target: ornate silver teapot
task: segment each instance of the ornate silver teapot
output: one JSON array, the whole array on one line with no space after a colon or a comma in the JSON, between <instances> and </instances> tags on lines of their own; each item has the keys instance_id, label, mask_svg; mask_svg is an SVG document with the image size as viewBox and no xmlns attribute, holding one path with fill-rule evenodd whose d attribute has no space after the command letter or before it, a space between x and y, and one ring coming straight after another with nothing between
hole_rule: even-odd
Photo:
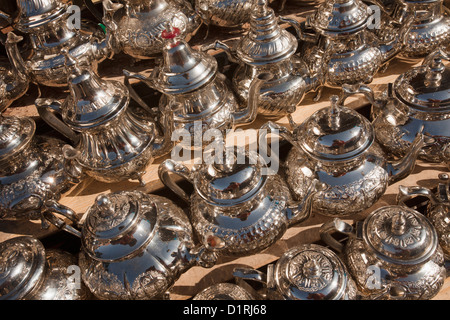
<instances>
[{"instance_id":1,"label":"ornate silver teapot","mask_svg":"<svg viewBox=\"0 0 450 320\"><path fill-rule=\"evenodd\" d=\"M165 160L159 167L158 171L160 179L164 184L190 205L190 219L200 242L210 249L226 256L242 256L259 252L273 244L282 236L289 226L299 223L309 218L311 210L311 201L314 195L324 187L315 181L308 186L302 199L298 201L293 201L287 185L278 174L267 174L265 163L259 155L251 152L241 152L226 150L224 155L215 155L215 159L212 163L206 162L196 165L190 170L184 165L171 159ZM190 196L171 179L171 173L179 176L190 182L195 189Z\"/></svg>"},{"instance_id":2,"label":"ornate silver teapot","mask_svg":"<svg viewBox=\"0 0 450 320\"><path fill-rule=\"evenodd\" d=\"M76 257L68 252L57 249L46 249L38 239L28 236L20 236L0 243L0 300L84 300L89 299L91 295L86 286L82 283L76 283L73 274L78 267Z\"/></svg>"},{"instance_id":3,"label":"ornate silver teapot","mask_svg":"<svg viewBox=\"0 0 450 320\"><path fill-rule=\"evenodd\" d=\"M16 65L21 65L26 72L31 81L44 85L54 87L67 86L67 76L64 64L64 57L61 53L62 49L66 49L83 64L88 65L95 71L97 64L113 54L113 38L110 33L106 37L100 27L82 23L80 30L68 23L70 13L67 8L71 5L71 1L41 0L17 0L18 14L15 19L11 18L13 28L17 31L26 35L32 47L30 56L23 57L17 45L7 47L10 56Z\"/></svg>"},{"instance_id":4,"label":"ornate silver teapot","mask_svg":"<svg viewBox=\"0 0 450 320\"><path fill-rule=\"evenodd\" d=\"M170 151L172 143L170 139L173 127L171 110L165 108L160 119L164 132L160 134L158 125L151 117L150 109L146 117L137 116L129 108L130 97L127 87L119 81L102 79L95 73L88 68L80 65L65 51L69 76L68 80L70 93L62 103L56 100L40 98L36 99L36 105L41 116L48 124L72 140L75 149L68 145L64 147L64 154L78 170L87 174L97 180L105 182L116 182L128 179L138 179L144 185L142 177L148 164L152 162L154 158L162 155ZM53 112L59 113L63 119L61 121Z\"/></svg>"},{"instance_id":5,"label":"ornate silver teapot","mask_svg":"<svg viewBox=\"0 0 450 320\"><path fill-rule=\"evenodd\" d=\"M287 128L270 121L262 126L263 134L275 130L293 146L289 152L283 166L287 182L294 194L303 197L306 189L315 178L328 186L323 192L316 194L313 203L313 211L328 216L350 216L358 213L372 206L384 193L388 185L405 177L414 169L416 159L421 149L425 144L423 133L418 133L410 150L404 158L394 161L388 161L387 157L375 139L374 131L370 121L354 110L344 106L345 97L340 98L334 94L331 98L331 106L320 109L313 114L300 125L296 125L291 118L291 125L294 129L291 133ZM365 86L360 86L358 91L371 95L370 89Z\"/></svg>"},{"instance_id":6,"label":"ornate silver teapot","mask_svg":"<svg viewBox=\"0 0 450 320\"><path fill-rule=\"evenodd\" d=\"M256 119L258 107L258 93L262 84L270 79L271 75L267 73L260 74L253 80L249 90L248 107L240 106L236 97L224 74L219 72L217 60L212 56L204 52L192 49L185 41L179 38L180 32L178 28L169 28L160 35L165 41L162 60L149 77L138 73L134 73L124 70L126 81L133 78L143 81L148 86L162 93L159 103L161 107L169 106L174 113L175 130L181 131L185 130L190 137L189 146L196 146L199 142L194 140L198 130L202 134L209 129L219 129L222 133L239 125L250 124Z\"/></svg>"},{"instance_id":7,"label":"ornate silver teapot","mask_svg":"<svg viewBox=\"0 0 450 320\"><path fill-rule=\"evenodd\" d=\"M391 154L398 157L405 155L409 150L416 134L421 131L435 139L434 143L424 147L419 157L423 160L430 162L441 162L446 160L445 150L450 143L450 97L448 92L450 87L450 68L444 65L442 60L449 60L448 54L442 50L438 50L427 57L423 62L421 66L413 68L400 75L376 101L372 101L372 112L373 124L378 142Z\"/></svg>"},{"instance_id":8,"label":"ornate silver teapot","mask_svg":"<svg viewBox=\"0 0 450 320\"><path fill-rule=\"evenodd\" d=\"M380 69L384 65L397 55L403 47L403 39L409 30L412 18L408 19L401 27L395 30L396 36L389 39L385 42L380 40L371 29L372 17L372 9L360 0L333 0L323 2L312 15L308 16L306 21L302 23L292 19L285 19L286 22L290 22L296 29L298 36L304 43L301 54L306 63L315 66L322 66L324 70L324 85L331 87L339 87L343 84L366 83L372 82L374 76Z\"/></svg>"},{"instance_id":9,"label":"ornate silver teapot","mask_svg":"<svg viewBox=\"0 0 450 320\"><path fill-rule=\"evenodd\" d=\"M109 31L116 36L116 42L118 46L115 50L120 50L133 57L139 59L149 59L161 54L163 45L160 36L161 32L165 30L167 23L179 29L187 42L197 31L201 23L200 17L191 6L190 2L183 0L121 0L117 3L107 0L103 0L103 7L110 8L120 5L121 9L114 13L113 20L117 26L117 30L113 29ZM91 11L97 16L102 16L97 11L90 0L84 0ZM108 24L106 28L110 28Z\"/></svg>"},{"instance_id":10,"label":"ornate silver teapot","mask_svg":"<svg viewBox=\"0 0 450 320\"><path fill-rule=\"evenodd\" d=\"M358 296L357 288L355 283L348 273L347 268L341 260L332 250L317 244L306 244L296 246L285 252L275 264L269 264L267 267L267 275L258 270L246 268L235 268L233 273L235 277L244 280L251 280L261 282L266 286L266 297L271 300L355 300Z\"/></svg>"},{"instance_id":11,"label":"ornate silver teapot","mask_svg":"<svg viewBox=\"0 0 450 320\"><path fill-rule=\"evenodd\" d=\"M416 1L412 0L395 0L391 14L391 18L398 23L404 23L409 17L413 18L412 26L405 39L405 46L398 55L404 59L413 60L424 57L440 47L444 47L450 43L450 18L447 10L443 5L443 0Z\"/></svg>"},{"instance_id":12,"label":"ornate silver teapot","mask_svg":"<svg viewBox=\"0 0 450 320\"><path fill-rule=\"evenodd\" d=\"M428 188L417 186L413 186L409 187L405 186L400 186L398 196L398 204L407 206L407 201L417 196L425 197L429 200L426 211L426 216L432 223L435 228L439 238L439 243L444 253L446 260L450 260L450 225L449 221L450 217L450 201L449 176L446 172L439 174L439 182L436 193Z\"/></svg>"},{"instance_id":13,"label":"ornate silver teapot","mask_svg":"<svg viewBox=\"0 0 450 320\"><path fill-rule=\"evenodd\" d=\"M0 219L9 220L42 220L42 228L48 228L49 222L72 233L71 227L54 214L61 214L76 224L78 220L74 211L58 202L62 194L68 191L80 181L81 175L71 168L71 161L64 158L62 154L63 141L50 137L35 135L36 124L33 119L26 117L21 118L12 116L6 117L0 115Z\"/></svg>"},{"instance_id":14,"label":"ornate silver teapot","mask_svg":"<svg viewBox=\"0 0 450 320\"><path fill-rule=\"evenodd\" d=\"M436 231L429 220L419 212L403 206L384 206L369 214L364 221L357 221L355 227L337 218L322 225L320 229L321 239L331 247L341 253L351 275L355 280L362 297L373 300L380 299L402 299L409 300L430 299L436 295L442 287L446 276L443 252L438 243L438 237ZM333 237L335 232L343 233L349 237L344 244Z\"/></svg>"},{"instance_id":15,"label":"ornate silver teapot","mask_svg":"<svg viewBox=\"0 0 450 320\"><path fill-rule=\"evenodd\" d=\"M12 102L23 96L27 91L29 87L29 82L24 67L8 56L0 59L0 111L3 111L10 106ZM18 42L24 39L9 32L4 43L5 47L14 46ZM11 50L7 50L6 53L9 54Z\"/></svg>"},{"instance_id":16,"label":"ornate silver teapot","mask_svg":"<svg viewBox=\"0 0 450 320\"><path fill-rule=\"evenodd\" d=\"M175 282L180 275L196 264L205 268L213 266L217 258L215 254L209 251L202 246L195 245L190 222L182 209L166 198L137 191L123 191L104 195L98 196L94 204L87 210L80 234L82 245L82 249L79 255L79 264L83 281L93 294L98 298L104 300L136 300L161 299Z\"/></svg>"},{"instance_id":17,"label":"ornate silver teapot","mask_svg":"<svg viewBox=\"0 0 450 320\"><path fill-rule=\"evenodd\" d=\"M197 11L205 24L209 26L217 26L226 30L237 30L241 31L244 24L248 22L251 13L252 1L250 0L230 0L226 1L216 0L195 0L194 8Z\"/></svg>"},{"instance_id":18,"label":"ornate silver teapot","mask_svg":"<svg viewBox=\"0 0 450 320\"><path fill-rule=\"evenodd\" d=\"M232 79L232 86L243 106L248 105L250 84L260 73L267 72L273 74L272 80L263 83L259 94L258 113L268 117L280 118L289 113L294 112L306 93L316 90L322 83L322 76L319 71L309 69L299 56L295 54L298 46L295 36L278 26L278 20L272 8L268 7L267 0L257 0L253 5L250 17L250 31L240 39L232 49L220 40L211 45L204 46L203 51L210 48L225 49L230 61L238 64Z\"/></svg>"}]
</instances>

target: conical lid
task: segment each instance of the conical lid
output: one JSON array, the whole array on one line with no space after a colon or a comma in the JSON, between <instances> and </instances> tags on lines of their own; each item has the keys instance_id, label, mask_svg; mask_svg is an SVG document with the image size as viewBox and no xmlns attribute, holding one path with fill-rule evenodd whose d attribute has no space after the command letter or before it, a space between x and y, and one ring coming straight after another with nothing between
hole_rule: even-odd
<instances>
[{"instance_id":1,"label":"conical lid","mask_svg":"<svg viewBox=\"0 0 450 320\"><path fill-rule=\"evenodd\" d=\"M369 120L354 110L338 104L338 96L331 96L331 106L318 110L300 125L297 130L296 135L299 146L308 154L315 158L329 161L350 159L357 156L369 148L372 144L374 140L374 135L373 128Z\"/></svg>"},{"instance_id":2,"label":"conical lid","mask_svg":"<svg viewBox=\"0 0 450 320\"><path fill-rule=\"evenodd\" d=\"M225 154L223 159L217 159L210 164L203 164L195 170L193 183L198 194L205 200L213 204L219 204L223 206L232 206L249 200L264 186L267 176L263 171L258 156L248 153L234 153L230 152Z\"/></svg>"},{"instance_id":3,"label":"conical lid","mask_svg":"<svg viewBox=\"0 0 450 320\"><path fill-rule=\"evenodd\" d=\"M67 1L53 0L17 0L17 6L19 11L19 15L16 21L15 28L23 32L29 32L29 29L35 28L46 24L56 19L65 13L67 8L71 4Z\"/></svg>"},{"instance_id":4,"label":"conical lid","mask_svg":"<svg viewBox=\"0 0 450 320\"><path fill-rule=\"evenodd\" d=\"M278 260L274 270L274 277L278 290L286 299L305 300L337 300L342 297L346 289L348 278L344 265L335 253L328 249L319 245L313 244L305 244L293 248L288 251Z\"/></svg>"},{"instance_id":5,"label":"conical lid","mask_svg":"<svg viewBox=\"0 0 450 320\"><path fill-rule=\"evenodd\" d=\"M197 89L208 83L211 79L215 77L217 70L217 61L209 54L194 50L183 40L179 38L180 32L179 28L172 28L162 32L161 36L164 42L163 51L163 60L156 75L155 82L161 91L168 94L180 94L189 92Z\"/></svg>"},{"instance_id":6,"label":"conical lid","mask_svg":"<svg viewBox=\"0 0 450 320\"><path fill-rule=\"evenodd\" d=\"M402 206L385 206L374 211L364 220L362 234L364 240L366 244L381 260L398 265L417 265L426 261L435 253L438 245L438 240L436 231L428 219L420 213L412 209Z\"/></svg>"},{"instance_id":7,"label":"conical lid","mask_svg":"<svg viewBox=\"0 0 450 320\"><path fill-rule=\"evenodd\" d=\"M26 236L22 236L3 241L0 245L0 300L18 300L24 297L34 289L39 284L43 277L45 270L45 251L44 247L40 241L32 237Z\"/></svg>"},{"instance_id":8,"label":"conical lid","mask_svg":"<svg viewBox=\"0 0 450 320\"><path fill-rule=\"evenodd\" d=\"M65 100L65 104L62 109L62 116L66 124L72 127L76 130L96 126L110 120L125 110L129 102L129 96L127 88L118 81L106 80L102 79L87 67L79 65L76 60L65 51L66 61L69 77L68 83L70 92L70 96Z\"/></svg>"},{"instance_id":9,"label":"conical lid","mask_svg":"<svg viewBox=\"0 0 450 320\"><path fill-rule=\"evenodd\" d=\"M11 116L5 117L0 115L0 163L7 159L21 152L28 147L34 136L36 125L33 119L26 117L17 117Z\"/></svg>"},{"instance_id":10,"label":"conical lid","mask_svg":"<svg viewBox=\"0 0 450 320\"><path fill-rule=\"evenodd\" d=\"M106 195L99 195L96 199L95 204L88 209L82 232L82 240L83 246L87 253L94 259L104 261L116 261L129 256L133 254L147 242L152 233L157 219L156 212L153 207L151 212L143 212L141 203L145 201L143 193L137 192L133 192L123 192L113 193Z\"/></svg>"},{"instance_id":11,"label":"conical lid","mask_svg":"<svg viewBox=\"0 0 450 320\"><path fill-rule=\"evenodd\" d=\"M439 52L435 52L427 58L422 66L410 69L396 79L393 87L395 95L403 102L407 105L418 110L432 112L450 112L450 68L442 63L443 55Z\"/></svg>"},{"instance_id":12,"label":"conical lid","mask_svg":"<svg viewBox=\"0 0 450 320\"><path fill-rule=\"evenodd\" d=\"M249 32L240 40L237 46L236 53L244 63L256 65L278 62L291 56L296 52L298 43L294 35L283 29L278 24L278 20L272 8L268 7L267 0L257 0L253 6L251 16Z\"/></svg>"},{"instance_id":13,"label":"conical lid","mask_svg":"<svg viewBox=\"0 0 450 320\"><path fill-rule=\"evenodd\" d=\"M318 32L329 36L344 35L350 33L354 33L366 27L368 20L372 13L370 9L366 4L359 0L330 0L322 3L316 10L314 14L309 17L309 24Z\"/></svg>"}]
</instances>

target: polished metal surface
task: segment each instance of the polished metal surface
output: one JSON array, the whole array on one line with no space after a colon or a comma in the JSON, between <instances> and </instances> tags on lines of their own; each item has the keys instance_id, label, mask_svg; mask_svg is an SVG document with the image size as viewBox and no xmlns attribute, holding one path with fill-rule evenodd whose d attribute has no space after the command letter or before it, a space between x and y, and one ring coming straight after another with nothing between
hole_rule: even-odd
<instances>
[{"instance_id":1,"label":"polished metal surface","mask_svg":"<svg viewBox=\"0 0 450 320\"><path fill-rule=\"evenodd\" d=\"M241 37L233 47L229 47L225 43L218 41L211 45L204 45L203 50L211 48L226 50L229 59L238 65L232 78L232 86L239 99L240 104L244 106L248 104L250 88L251 83L260 73L267 72L274 75L270 81L266 81L261 87L258 99L258 114L273 118L279 118L289 113L294 112L306 93L316 90L322 83L322 75L309 68L296 53L298 43L294 35L279 26L279 20L272 8L268 6L268 0L260 0L254 2L249 20L250 26L248 33Z\"/></svg>"},{"instance_id":2,"label":"polished metal surface","mask_svg":"<svg viewBox=\"0 0 450 320\"><path fill-rule=\"evenodd\" d=\"M69 253L58 249L50 249L46 250L41 242L37 239L30 236L19 236L0 243L0 300L85 300L90 297L90 293L86 287L82 283L78 289L70 278L72 274L69 267L77 267L77 261L76 257Z\"/></svg>"},{"instance_id":3,"label":"polished metal surface","mask_svg":"<svg viewBox=\"0 0 450 320\"><path fill-rule=\"evenodd\" d=\"M256 119L258 107L258 95L259 89L263 83L271 79L271 75L267 73L260 74L253 80L249 90L248 106L241 107L225 75L219 72L217 60L212 56L200 50L195 50L179 37L181 32L176 28L169 28L160 36L164 39L163 58L149 77L139 73L134 73L124 70L126 79L134 78L142 81L149 87L162 93L159 104L161 108L171 107L174 114L175 130L188 132L191 138L186 147L198 145L198 141L194 140L196 130L200 130L202 135L209 129L218 129L222 134L238 125L250 124ZM199 129L194 126L200 122ZM210 141L204 141L206 146Z\"/></svg>"},{"instance_id":4,"label":"polished metal surface","mask_svg":"<svg viewBox=\"0 0 450 320\"><path fill-rule=\"evenodd\" d=\"M423 215L416 211L406 207L393 205L379 208L374 211L362 222L357 223L355 228L351 225L337 218L323 224L320 229L321 238L327 244L339 252L342 252L350 273L354 277L363 298L375 300L379 299L388 300L400 299L409 300L415 300L430 299L435 296L443 285L446 274L443 251L439 245L436 231L428 220ZM343 233L348 236L348 240L343 244L332 237L335 232ZM374 274L378 279L373 280Z\"/></svg>"},{"instance_id":5,"label":"polished metal surface","mask_svg":"<svg viewBox=\"0 0 450 320\"><path fill-rule=\"evenodd\" d=\"M350 216L356 214L373 205L384 193L388 185L405 177L414 169L416 159L425 142L422 134L418 134L412 147L404 158L396 161L390 161L374 139L373 129L369 121L354 110L342 105L347 95L343 94L340 100L338 96L331 96L331 106L319 110L314 113L299 126L292 122L294 129L291 133L287 128L269 121L260 128L269 132L276 131L293 146L282 166L288 184L295 195L302 197L310 184L315 179L326 185L326 189L315 195L313 203L313 211L328 216ZM365 86L358 86L357 90L351 93L363 93L372 97L371 90Z\"/></svg>"},{"instance_id":6,"label":"polished metal surface","mask_svg":"<svg viewBox=\"0 0 450 320\"><path fill-rule=\"evenodd\" d=\"M245 289L236 284L228 283L219 283L210 286L204 289L193 297L193 300L256 300L254 296L249 292Z\"/></svg>"},{"instance_id":7,"label":"polished metal surface","mask_svg":"<svg viewBox=\"0 0 450 320\"><path fill-rule=\"evenodd\" d=\"M244 153L239 155L235 152L230 162L197 165L191 170L182 164L169 159L164 161L159 167L159 176L162 182L190 205L190 218L194 229L198 235L201 243L212 250L216 250L225 255L247 255L261 251L277 241L284 233L289 226L304 221L310 216L311 208L311 198L324 187L314 181L305 191L304 197L298 201L294 201L284 180L278 174L268 175L260 173L265 163L255 155ZM170 174L176 174L190 182L194 188L194 192L190 196L172 180ZM256 157L257 161L251 161L251 157Z\"/></svg>"},{"instance_id":8,"label":"polished metal surface","mask_svg":"<svg viewBox=\"0 0 450 320\"><path fill-rule=\"evenodd\" d=\"M9 220L42 220L42 227L48 228L50 222L71 232L62 220L56 217L54 213L62 215L74 222L78 221L75 212L58 202L63 194L67 192L80 181L81 176L69 168L71 163L62 156L62 149L64 142L55 138L35 135L36 126L34 120L25 117L21 118L11 116L6 117L0 115L0 219Z\"/></svg>"},{"instance_id":9,"label":"polished metal surface","mask_svg":"<svg viewBox=\"0 0 450 320\"><path fill-rule=\"evenodd\" d=\"M431 221L439 237L439 243L444 253L447 260L450 258L450 224L448 223L450 216L450 201L449 176L446 172L439 174L439 182L437 186L437 190L435 192L428 188L419 186L399 186L398 203L406 206L407 201L418 196L428 198L429 201L427 206L426 213L427 218Z\"/></svg>"},{"instance_id":10,"label":"polished metal surface","mask_svg":"<svg viewBox=\"0 0 450 320\"><path fill-rule=\"evenodd\" d=\"M428 144L420 153L419 158L428 162L446 162L444 150L450 142L450 106L449 102L450 70L448 66L444 64L442 60L449 60L448 52L438 49L427 57L420 66L412 68L400 75L388 89L373 102L372 112L373 124L378 142L393 156L400 157L406 154L410 148L416 134L421 132L434 139L434 143Z\"/></svg>"},{"instance_id":11,"label":"polished metal surface","mask_svg":"<svg viewBox=\"0 0 450 320\"><path fill-rule=\"evenodd\" d=\"M72 162L79 170L100 181L111 183L131 179L137 179L144 185L142 177L148 164L152 162L154 158L169 152L172 144L170 140L173 128L170 110L165 110L161 125L165 131L160 134L155 123L150 116L150 110L147 118L139 117L129 110L130 95L127 87L119 81L101 79L96 73L81 65L66 52L67 68L71 75L69 81L70 93L62 104L55 100L40 98L36 100L36 105L42 118L50 125L72 140L74 147L66 146L64 152L66 157L73 160ZM62 121L55 116L53 112L61 113Z\"/></svg>"},{"instance_id":12,"label":"polished metal surface","mask_svg":"<svg viewBox=\"0 0 450 320\"><path fill-rule=\"evenodd\" d=\"M205 24L233 30L237 29L238 30L242 28L244 24L248 22L251 13L252 1L248 0L195 0L195 9L199 14Z\"/></svg>"},{"instance_id":13,"label":"polished metal surface","mask_svg":"<svg viewBox=\"0 0 450 320\"><path fill-rule=\"evenodd\" d=\"M349 275L346 267L337 254L325 247L315 244L305 244L295 246L286 251L275 264L268 265L267 270L267 274L263 274L259 271L246 268L235 268L233 273L235 277L244 280L250 280L262 282L266 287L267 292L266 297L271 300L353 300L357 299L358 295L356 284Z\"/></svg>"},{"instance_id":14,"label":"polished metal surface","mask_svg":"<svg viewBox=\"0 0 450 320\"><path fill-rule=\"evenodd\" d=\"M139 0L121 0L117 2L113 2L109 0L104 0L103 3L104 8L111 8L115 7L120 8L112 15L112 23L106 24L107 31L112 33L115 37L116 51L121 51L137 59L150 59L160 55L162 51L163 43L160 38L160 34L166 27L168 23L174 27L179 28L184 39L187 41L196 33L201 23L201 19L192 7L189 1L177 0L153 0L149 1ZM95 13L95 6L89 4L88 8ZM85 0L85 2L91 2L91 0Z\"/></svg>"},{"instance_id":15,"label":"polished metal surface","mask_svg":"<svg viewBox=\"0 0 450 320\"><path fill-rule=\"evenodd\" d=\"M88 209L81 233L82 249L79 255L79 264L81 268L81 275L85 284L98 299L107 300L137 300L160 299L179 277L186 270L195 265L210 267L215 263L215 256L200 246L195 246L190 222L182 209L169 200L160 196L145 194L138 191L123 191L104 195L98 196L95 203Z\"/></svg>"},{"instance_id":16,"label":"polished metal surface","mask_svg":"<svg viewBox=\"0 0 450 320\"><path fill-rule=\"evenodd\" d=\"M53 0L35 0L29 1L17 0L18 15L12 26L15 32L23 33L31 45L32 52L29 56L23 57L16 43L7 47L10 56L16 65L20 65L32 82L51 87L67 87L67 75L64 63L64 57L61 53L63 49L66 49L83 64L90 66L93 70L97 70L97 64L113 54L113 39L108 33L107 37L97 25L87 22L81 22L81 29L68 26L69 13L68 9L71 4L70 0L64 2Z\"/></svg>"}]
</instances>

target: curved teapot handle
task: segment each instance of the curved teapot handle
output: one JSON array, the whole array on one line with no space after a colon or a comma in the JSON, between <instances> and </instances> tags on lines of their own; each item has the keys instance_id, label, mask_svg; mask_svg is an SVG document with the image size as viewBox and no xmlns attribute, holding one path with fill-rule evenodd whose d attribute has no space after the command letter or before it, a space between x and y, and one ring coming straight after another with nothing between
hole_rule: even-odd
<instances>
[{"instance_id":1,"label":"curved teapot handle","mask_svg":"<svg viewBox=\"0 0 450 320\"><path fill-rule=\"evenodd\" d=\"M332 233L337 232L350 236L356 236L356 232L352 225L345 222L338 218L334 218L334 219L330 221L325 223L321 226L319 231L321 239L328 245L335 250L340 253L343 251L344 245L331 235Z\"/></svg>"},{"instance_id":2,"label":"curved teapot handle","mask_svg":"<svg viewBox=\"0 0 450 320\"><path fill-rule=\"evenodd\" d=\"M130 78L137 78L136 74L135 74L124 69L123 71L124 77L124 83L127 88L128 88L130 96L139 106L149 113L152 117L156 118L158 114L158 112L153 110L137 93L132 86L130 80ZM156 90L155 93L157 92Z\"/></svg>"},{"instance_id":3,"label":"curved teapot handle","mask_svg":"<svg viewBox=\"0 0 450 320\"><path fill-rule=\"evenodd\" d=\"M38 112L42 119L53 128L62 134L69 139L76 145L80 140L79 134L74 131L69 127L60 119L54 114L56 113L61 114L61 104L59 101L52 99L38 98L34 101Z\"/></svg>"},{"instance_id":4,"label":"curved teapot handle","mask_svg":"<svg viewBox=\"0 0 450 320\"><path fill-rule=\"evenodd\" d=\"M158 169L158 174L159 178L163 183L166 186L172 190L176 194L185 201L188 202L190 201L188 194L180 187L174 182L170 176L170 172L171 173L175 174L183 178L193 184L191 176L191 172L186 166L175 161L171 159L167 159L161 163Z\"/></svg>"},{"instance_id":5,"label":"curved teapot handle","mask_svg":"<svg viewBox=\"0 0 450 320\"><path fill-rule=\"evenodd\" d=\"M71 209L61 204L54 200L50 200L52 199L46 201L44 205L46 209L43 213L43 218L54 225L60 229L65 231L81 239L81 232L75 228L69 225L62 219L57 217L55 214L60 214L64 216L73 222L78 225L79 221L76 216L75 212Z\"/></svg>"},{"instance_id":6,"label":"curved teapot handle","mask_svg":"<svg viewBox=\"0 0 450 320\"><path fill-rule=\"evenodd\" d=\"M285 127L274 122L270 121L268 121L260 127L259 131L260 133L260 138L258 139L265 139L267 133L274 133L278 135L289 142L292 146L296 147L297 143L295 138L291 132Z\"/></svg>"},{"instance_id":7,"label":"curved teapot handle","mask_svg":"<svg viewBox=\"0 0 450 320\"><path fill-rule=\"evenodd\" d=\"M357 94L363 94L369 102L373 105L374 105L378 102L376 102L374 93L372 89L366 85L360 83L358 84L352 84L354 85L347 84L343 84L342 87L341 93L339 97L338 104L342 106L343 106L346 99L351 96Z\"/></svg>"}]
</instances>

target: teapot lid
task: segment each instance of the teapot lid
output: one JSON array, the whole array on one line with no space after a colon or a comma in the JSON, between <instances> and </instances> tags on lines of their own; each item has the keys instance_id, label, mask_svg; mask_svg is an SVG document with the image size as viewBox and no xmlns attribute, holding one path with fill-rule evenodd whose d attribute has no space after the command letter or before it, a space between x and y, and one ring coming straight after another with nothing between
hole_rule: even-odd
<instances>
[{"instance_id":1,"label":"teapot lid","mask_svg":"<svg viewBox=\"0 0 450 320\"><path fill-rule=\"evenodd\" d=\"M26 32L30 29L38 27L46 24L56 19L67 12L65 11L70 4L70 1L47 0L18 0L17 5L19 12L15 26L19 31Z\"/></svg>"},{"instance_id":2,"label":"teapot lid","mask_svg":"<svg viewBox=\"0 0 450 320\"><path fill-rule=\"evenodd\" d=\"M338 300L344 295L347 285L348 275L342 262L334 252L327 248L316 244L306 244L294 247L285 253L277 262L274 269L274 280L276 283L279 291L286 299L307 300Z\"/></svg>"},{"instance_id":3,"label":"teapot lid","mask_svg":"<svg viewBox=\"0 0 450 320\"><path fill-rule=\"evenodd\" d=\"M266 0L258 0L253 6L250 23L250 31L239 41L236 52L240 59L245 63L254 65L278 62L291 56L296 52L298 43L294 35L278 26L278 20L275 15L273 9L269 7Z\"/></svg>"},{"instance_id":4,"label":"teapot lid","mask_svg":"<svg viewBox=\"0 0 450 320\"><path fill-rule=\"evenodd\" d=\"M331 36L352 33L354 33L366 27L368 20L371 15L371 10L366 4L359 0L332 0L330 1L325 1L318 7L313 15L309 16L309 23L314 29L320 33Z\"/></svg>"},{"instance_id":5,"label":"teapot lid","mask_svg":"<svg viewBox=\"0 0 450 320\"><path fill-rule=\"evenodd\" d=\"M261 158L256 154L248 152L236 153L238 152L225 152L223 159L216 158L213 164L204 164L195 168L194 169L193 183L198 194L206 201L214 205L231 206L245 202L252 198L265 184L267 177L263 172L261 162Z\"/></svg>"},{"instance_id":6,"label":"teapot lid","mask_svg":"<svg viewBox=\"0 0 450 320\"><path fill-rule=\"evenodd\" d=\"M183 40L179 38L181 32L179 28L167 28L160 34L164 42L163 51L163 60L156 75L155 81L162 92L169 94L181 94L196 90L210 81L217 74L217 62L213 56L199 51L194 50Z\"/></svg>"},{"instance_id":7,"label":"teapot lid","mask_svg":"<svg viewBox=\"0 0 450 320\"><path fill-rule=\"evenodd\" d=\"M107 121L121 113L129 103L129 96L128 89L118 81L108 80L102 79L86 66L80 66L76 60L69 54L67 50L62 50L65 56L69 77L68 81L70 94L65 101L65 105L62 109L62 116L66 124L75 128L87 128L101 124Z\"/></svg>"},{"instance_id":8,"label":"teapot lid","mask_svg":"<svg viewBox=\"0 0 450 320\"><path fill-rule=\"evenodd\" d=\"M373 144L374 138L373 128L369 120L354 110L338 104L338 96L334 95L330 98L331 102L331 106L320 109L313 114L303 123L296 129L296 136L300 147L308 154L317 159L330 161L350 159L360 154Z\"/></svg>"},{"instance_id":9,"label":"teapot lid","mask_svg":"<svg viewBox=\"0 0 450 320\"><path fill-rule=\"evenodd\" d=\"M219 283L210 286L206 288L200 292L195 296L194 296L193 300L254 300L254 297L250 293L240 286L232 283Z\"/></svg>"},{"instance_id":10,"label":"teapot lid","mask_svg":"<svg viewBox=\"0 0 450 320\"><path fill-rule=\"evenodd\" d=\"M29 144L34 136L35 131L36 127L34 120L28 117L17 117L11 116L5 117L0 115L0 162L4 161L5 159L9 158L18 153L23 151Z\"/></svg>"},{"instance_id":11,"label":"teapot lid","mask_svg":"<svg viewBox=\"0 0 450 320\"><path fill-rule=\"evenodd\" d=\"M396 95L401 101L418 110L432 112L448 112L450 109L450 68L442 63L443 53L439 51L431 54L426 58L421 66L409 70L397 78L394 83L393 88Z\"/></svg>"},{"instance_id":12,"label":"teapot lid","mask_svg":"<svg viewBox=\"0 0 450 320\"><path fill-rule=\"evenodd\" d=\"M152 206L143 210L144 204L147 202L144 194L140 192L124 191L105 195L99 195L96 199L95 204L90 207L86 213L86 218L82 232L82 240L83 246L89 256L96 260L105 261L115 261L129 256L134 253L146 243L151 236L157 220L156 213L156 209Z\"/></svg>"},{"instance_id":13,"label":"teapot lid","mask_svg":"<svg viewBox=\"0 0 450 320\"><path fill-rule=\"evenodd\" d=\"M29 236L22 236L13 238L0 243L0 300L18 300L24 297L29 293L38 285L42 278L45 271L45 266L46 262L45 255L45 249L42 243L38 240Z\"/></svg>"},{"instance_id":14,"label":"teapot lid","mask_svg":"<svg viewBox=\"0 0 450 320\"><path fill-rule=\"evenodd\" d=\"M436 251L438 244L437 233L429 220L423 215L413 209L397 205L382 207L374 211L364 220L362 228L362 235L366 244L381 260L398 265L416 265L427 261Z\"/></svg>"}]
</instances>

